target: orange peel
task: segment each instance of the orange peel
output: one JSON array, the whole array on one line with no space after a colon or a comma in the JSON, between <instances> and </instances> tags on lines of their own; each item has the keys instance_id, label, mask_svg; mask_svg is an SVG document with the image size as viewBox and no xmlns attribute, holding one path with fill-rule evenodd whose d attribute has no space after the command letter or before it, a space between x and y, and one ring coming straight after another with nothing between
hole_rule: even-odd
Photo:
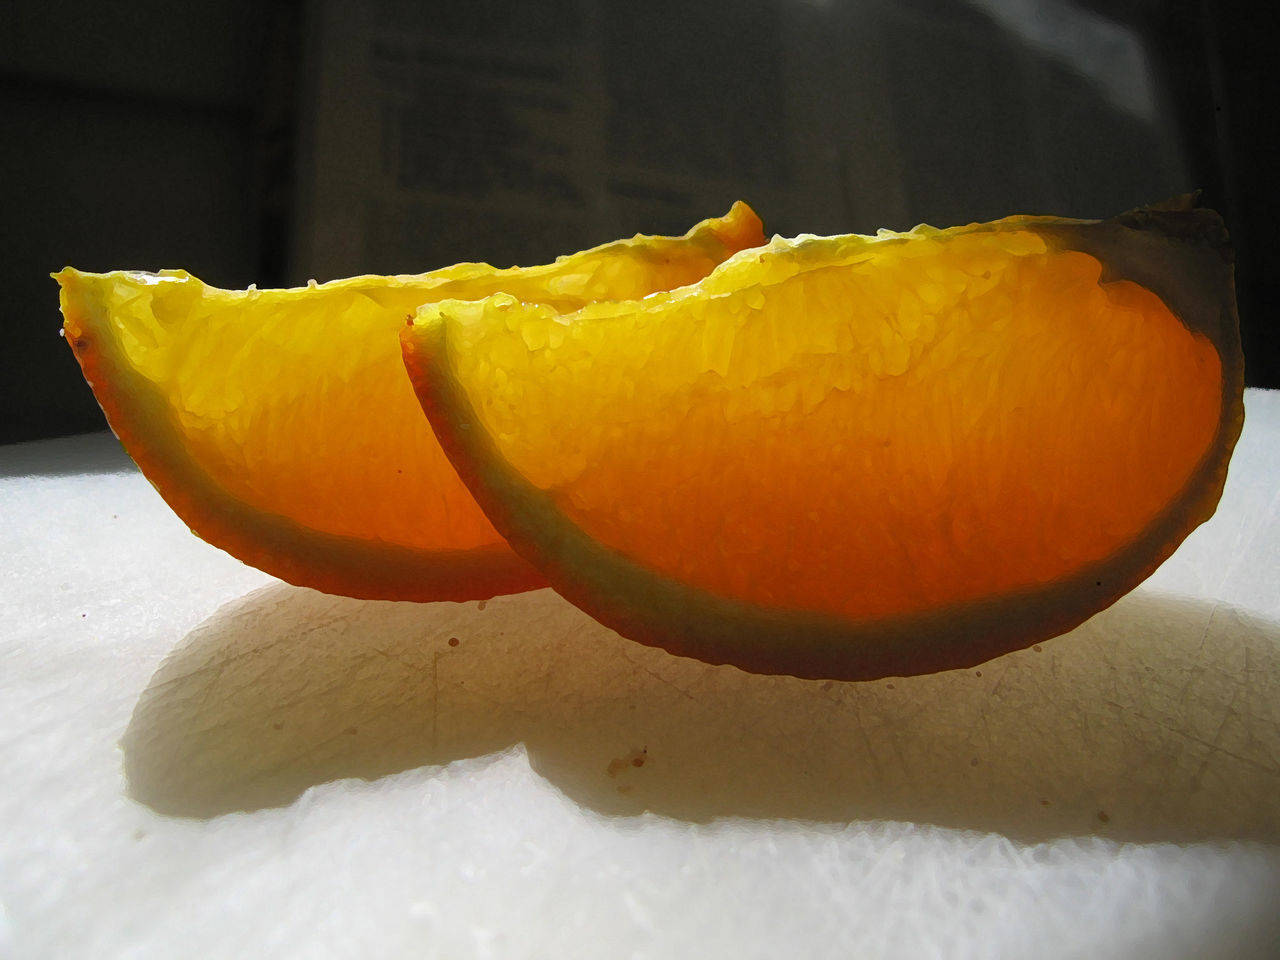
<instances>
[{"instance_id":1,"label":"orange peel","mask_svg":"<svg viewBox=\"0 0 1280 960\"><path fill-rule=\"evenodd\" d=\"M681 237L636 237L568 256L544 266L496 269L486 264L462 264L418 276L360 277L296 289L228 291L209 286L184 271L88 273L68 268L55 275L60 285L65 334L114 432L160 494L197 535L252 565L295 584L363 598L410 600L479 599L543 585L542 577L509 549L472 500L440 450L405 377L396 333L420 304L434 299L483 297L500 291L565 310L596 300L639 297L696 281L732 253L764 242L759 220L746 204L736 204L726 216L703 221Z\"/></svg>"},{"instance_id":2,"label":"orange peel","mask_svg":"<svg viewBox=\"0 0 1280 960\"><path fill-rule=\"evenodd\" d=\"M867 679L969 666L1065 632L1125 594L1149 575L1216 506L1243 421L1243 374L1230 249L1220 217L1183 199L1100 222L1019 216L942 231L923 226L904 234L782 240L733 256L696 284L641 299L592 303L570 312L505 296L424 304L402 333L405 363L442 447L499 533L564 596L622 635L712 663L812 678Z\"/></svg>"}]
</instances>

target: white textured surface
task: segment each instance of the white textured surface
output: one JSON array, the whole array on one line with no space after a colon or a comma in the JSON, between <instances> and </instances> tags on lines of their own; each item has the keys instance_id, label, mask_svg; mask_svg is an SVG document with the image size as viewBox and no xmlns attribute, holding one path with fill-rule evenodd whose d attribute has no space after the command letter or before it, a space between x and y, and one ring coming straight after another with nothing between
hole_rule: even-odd
<instances>
[{"instance_id":1,"label":"white textured surface","mask_svg":"<svg viewBox=\"0 0 1280 960\"><path fill-rule=\"evenodd\" d=\"M969 671L869 684L822 684L715 669L621 641L546 592L476 604L402 605L347 601L280 585L193 538L105 437L0 449L0 534L4 546L0 647L0 957L114 958L237 957L1276 957L1280 930L1280 395L1249 392L1247 425L1221 508L1140 591L1070 635Z\"/></svg>"}]
</instances>

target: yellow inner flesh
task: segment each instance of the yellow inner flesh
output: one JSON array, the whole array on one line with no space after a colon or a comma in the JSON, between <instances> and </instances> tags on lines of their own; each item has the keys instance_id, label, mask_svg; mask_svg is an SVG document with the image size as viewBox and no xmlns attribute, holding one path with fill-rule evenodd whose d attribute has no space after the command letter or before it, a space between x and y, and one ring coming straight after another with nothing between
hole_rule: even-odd
<instances>
[{"instance_id":1,"label":"yellow inner flesh","mask_svg":"<svg viewBox=\"0 0 1280 960\"><path fill-rule=\"evenodd\" d=\"M607 245L541 267L501 269L468 263L419 277L362 277L299 290L227 291L207 286L186 273L78 275L77 282L93 308L69 314L68 331L78 337L86 326L91 346L145 378L178 429L182 444L214 483L234 499L323 532L428 549L464 549L502 542L448 463L420 409L400 358L399 332L421 303L442 298L477 298L503 291L525 300L569 311L600 297L636 298L699 280L730 252L762 242L758 218L742 204L726 217L703 222L683 238L646 237ZM132 451L147 470L153 451ZM109 416L134 416L129 409L108 409Z\"/></svg>"},{"instance_id":2,"label":"yellow inner flesh","mask_svg":"<svg viewBox=\"0 0 1280 960\"><path fill-rule=\"evenodd\" d=\"M1061 579L1133 542L1183 488L1215 435L1221 406L1222 370L1211 342L1190 332L1154 294L1128 281L1100 282L1100 263L1088 254L1051 249L1035 231L1005 227L866 238L808 239L742 252L697 286L633 303L599 303L568 316L505 298L432 308L445 322L450 361L504 459L537 486L553 492L566 518L598 541L665 575L710 592L766 605L864 617L891 615L985 598Z\"/></svg>"}]
</instances>

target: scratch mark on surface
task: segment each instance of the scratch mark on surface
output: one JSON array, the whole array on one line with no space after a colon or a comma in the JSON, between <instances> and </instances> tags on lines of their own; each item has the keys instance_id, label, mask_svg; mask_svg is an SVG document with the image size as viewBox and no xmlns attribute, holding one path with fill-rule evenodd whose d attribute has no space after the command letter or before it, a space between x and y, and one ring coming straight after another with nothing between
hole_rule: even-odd
<instances>
[{"instance_id":1,"label":"scratch mark on surface","mask_svg":"<svg viewBox=\"0 0 1280 960\"><path fill-rule=\"evenodd\" d=\"M1179 729L1171 725L1156 722L1159 726L1163 727L1181 738L1208 748L1211 756L1217 754L1228 756L1254 769L1274 775L1280 773L1280 768L1241 754L1221 746L1218 742L1230 716L1224 716L1215 738L1211 741ZM1210 759L1206 758L1203 762L1201 768L1196 777L1197 785Z\"/></svg>"},{"instance_id":2,"label":"scratch mark on surface","mask_svg":"<svg viewBox=\"0 0 1280 960\"><path fill-rule=\"evenodd\" d=\"M1200 743L1208 747L1208 752L1201 762L1192 782L1198 788L1201 784L1205 773L1215 755L1222 754L1233 758L1261 770L1267 770L1266 766L1221 747L1221 740L1228 724L1234 715L1235 707L1241 692L1238 686L1234 691L1229 702L1226 706L1211 741L1184 734L1187 738Z\"/></svg>"},{"instance_id":3,"label":"scratch mark on surface","mask_svg":"<svg viewBox=\"0 0 1280 960\"><path fill-rule=\"evenodd\" d=\"M1207 748L1210 753L1203 759L1193 782L1198 785L1212 757L1217 754L1232 758L1253 769L1273 775L1280 774L1280 763L1270 763L1248 756L1222 746L1221 741L1228 724L1235 714L1236 705L1243 693L1244 688L1237 688L1225 707L1220 721L1211 739L1199 736L1176 725L1148 715L1113 701L1104 701L1109 706L1116 707L1122 712L1153 726L1166 730L1182 740Z\"/></svg>"},{"instance_id":4,"label":"scratch mark on surface","mask_svg":"<svg viewBox=\"0 0 1280 960\"><path fill-rule=\"evenodd\" d=\"M662 686L673 689L691 701L697 703L697 698L678 684L664 677L650 667L624 653L623 658L634 667L659 682Z\"/></svg>"},{"instance_id":5,"label":"scratch mark on surface","mask_svg":"<svg viewBox=\"0 0 1280 960\"><path fill-rule=\"evenodd\" d=\"M433 750L438 749L438 738L437 731L439 692L438 674L439 652L433 653L431 674L432 698L430 732L430 742Z\"/></svg>"},{"instance_id":6,"label":"scratch mark on surface","mask_svg":"<svg viewBox=\"0 0 1280 960\"><path fill-rule=\"evenodd\" d=\"M876 776L877 781L883 781L883 771L878 757L874 749L863 719L860 703L855 710L854 716L856 728L863 742L866 752Z\"/></svg>"},{"instance_id":7,"label":"scratch mark on surface","mask_svg":"<svg viewBox=\"0 0 1280 960\"><path fill-rule=\"evenodd\" d=\"M1215 600L1209 612L1198 646L1198 651L1203 652L1207 641L1208 634L1213 623L1214 618L1221 604L1221 600Z\"/></svg>"}]
</instances>

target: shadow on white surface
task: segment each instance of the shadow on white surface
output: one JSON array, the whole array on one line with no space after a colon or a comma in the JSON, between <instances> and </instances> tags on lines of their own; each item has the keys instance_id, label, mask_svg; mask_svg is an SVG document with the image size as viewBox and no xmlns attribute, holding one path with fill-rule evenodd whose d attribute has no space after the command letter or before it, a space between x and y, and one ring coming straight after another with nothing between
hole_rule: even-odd
<instances>
[{"instance_id":1,"label":"shadow on white surface","mask_svg":"<svg viewBox=\"0 0 1280 960\"><path fill-rule=\"evenodd\" d=\"M95 433L5 446L0 461L0 478L35 476L58 476L137 472L137 468L114 435L106 430Z\"/></svg>"},{"instance_id":2,"label":"shadow on white surface","mask_svg":"<svg viewBox=\"0 0 1280 960\"><path fill-rule=\"evenodd\" d=\"M1068 635L971 670L869 683L836 683L751 674L680 658L621 639L546 590L477 604L403 604L356 601L274 584L226 606L189 635L161 664L139 701L122 743L131 796L161 813L199 818L289 803L310 786L342 778L369 778L491 753L524 742L535 770L585 807L610 815L654 813L695 822L731 816L829 821L896 820L996 832L1025 842L1078 834L1138 841L1280 840L1280 626L1223 605L1139 591Z\"/></svg>"}]
</instances>

